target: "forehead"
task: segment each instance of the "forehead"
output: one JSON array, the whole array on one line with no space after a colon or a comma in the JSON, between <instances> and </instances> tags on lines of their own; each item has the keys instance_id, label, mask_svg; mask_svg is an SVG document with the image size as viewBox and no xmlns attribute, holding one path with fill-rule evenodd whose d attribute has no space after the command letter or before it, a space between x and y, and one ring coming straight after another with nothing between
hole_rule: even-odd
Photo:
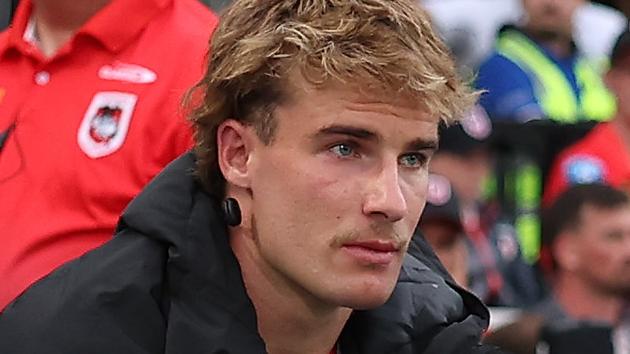
<instances>
[{"instance_id":1,"label":"forehead","mask_svg":"<svg viewBox=\"0 0 630 354\"><path fill-rule=\"evenodd\" d=\"M581 224L600 228L624 226L630 228L630 204L623 204L609 208L603 208L590 205L585 205L582 210L581 215Z\"/></svg>"},{"instance_id":2,"label":"forehead","mask_svg":"<svg viewBox=\"0 0 630 354\"><path fill-rule=\"evenodd\" d=\"M290 126L293 131L315 129L340 123L354 125L361 125L377 133L382 132L385 136L398 134L400 139L411 138L415 137L428 139L437 137L437 127L440 119L436 116L429 114L422 101L416 97L382 89L373 88L368 85L330 83L316 87L303 81L297 81L288 86L292 88L287 93L289 98L277 107L275 116L280 119L279 126Z\"/></svg>"},{"instance_id":3,"label":"forehead","mask_svg":"<svg viewBox=\"0 0 630 354\"><path fill-rule=\"evenodd\" d=\"M334 80L318 85L311 84L299 75L292 74L287 86L288 90L287 95L290 99L288 103L298 103L304 107L315 107L325 103L333 103L350 102L359 105L371 106L371 108L378 109L394 114L405 113L405 118L413 120L432 121L439 122L438 117L429 115L427 108L419 94L414 95L406 92L400 92L395 89L379 83L361 82L341 82Z\"/></svg>"}]
</instances>

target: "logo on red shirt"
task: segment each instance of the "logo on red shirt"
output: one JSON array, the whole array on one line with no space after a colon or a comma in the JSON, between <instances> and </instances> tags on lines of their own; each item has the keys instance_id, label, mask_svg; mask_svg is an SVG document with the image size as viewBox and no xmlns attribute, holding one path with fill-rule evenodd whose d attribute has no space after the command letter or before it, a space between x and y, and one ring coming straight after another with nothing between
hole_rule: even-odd
<instances>
[{"instance_id":1,"label":"logo on red shirt","mask_svg":"<svg viewBox=\"0 0 630 354\"><path fill-rule=\"evenodd\" d=\"M135 105L137 100L137 96L133 94L117 92L100 92L95 95L83 119L78 132L78 143L82 150L91 158L97 158L106 156L118 150L123 144L125 140Z\"/></svg>"},{"instance_id":2,"label":"logo on red shirt","mask_svg":"<svg viewBox=\"0 0 630 354\"><path fill-rule=\"evenodd\" d=\"M108 143L118 132L118 124L119 124L122 111L119 107L111 107L107 106L99 108L95 117L91 120L89 132L91 138L98 143Z\"/></svg>"},{"instance_id":3,"label":"logo on red shirt","mask_svg":"<svg viewBox=\"0 0 630 354\"><path fill-rule=\"evenodd\" d=\"M143 84L147 84L155 82L157 78L157 74L153 71L140 65L129 64L120 62L117 62L111 65L106 65L100 68L98 74L100 78L107 80L115 80L133 83Z\"/></svg>"},{"instance_id":4,"label":"logo on red shirt","mask_svg":"<svg viewBox=\"0 0 630 354\"><path fill-rule=\"evenodd\" d=\"M564 173L566 180L569 185L578 184L599 183L604 182L605 178L605 164L601 159L595 156L587 154L579 154L572 157L564 163Z\"/></svg>"}]
</instances>

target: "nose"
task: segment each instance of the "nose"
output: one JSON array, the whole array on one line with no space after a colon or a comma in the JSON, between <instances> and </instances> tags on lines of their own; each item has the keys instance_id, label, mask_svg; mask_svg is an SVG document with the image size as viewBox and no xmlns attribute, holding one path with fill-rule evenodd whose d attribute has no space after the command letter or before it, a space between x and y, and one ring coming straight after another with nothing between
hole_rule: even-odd
<instances>
[{"instance_id":1,"label":"nose","mask_svg":"<svg viewBox=\"0 0 630 354\"><path fill-rule=\"evenodd\" d=\"M395 162L382 167L367 184L366 192L363 205L363 212L365 215L381 217L391 222L395 222L402 219L407 214L407 203L401 186L401 182L399 174L398 163Z\"/></svg>"}]
</instances>

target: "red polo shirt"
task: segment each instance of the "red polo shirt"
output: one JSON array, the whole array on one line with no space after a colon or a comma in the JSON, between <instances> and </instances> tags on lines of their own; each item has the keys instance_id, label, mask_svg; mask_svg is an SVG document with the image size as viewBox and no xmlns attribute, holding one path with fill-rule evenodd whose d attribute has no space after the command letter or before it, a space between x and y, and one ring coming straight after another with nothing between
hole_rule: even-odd
<instances>
[{"instance_id":1,"label":"red polo shirt","mask_svg":"<svg viewBox=\"0 0 630 354\"><path fill-rule=\"evenodd\" d=\"M111 237L119 215L126 205L163 166L191 146L190 130L179 108L182 94L200 78L210 34L217 24L217 18L196 0L114 0L94 16L52 58L45 58L25 36L31 15L31 0L22 0L11 28L0 35L0 133L11 130L0 153L0 309L34 282L62 264L98 246Z\"/></svg>"},{"instance_id":2,"label":"red polo shirt","mask_svg":"<svg viewBox=\"0 0 630 354\"><path fill-rule=\"evenodd\" d=\"M547 181L543 203L549 205L564 191L571 185L589 183L606 183L630 191L630 154L613 123L602 123L597 126L582 139L562 152L555 161Z\"/></svg>"}]
</instances>

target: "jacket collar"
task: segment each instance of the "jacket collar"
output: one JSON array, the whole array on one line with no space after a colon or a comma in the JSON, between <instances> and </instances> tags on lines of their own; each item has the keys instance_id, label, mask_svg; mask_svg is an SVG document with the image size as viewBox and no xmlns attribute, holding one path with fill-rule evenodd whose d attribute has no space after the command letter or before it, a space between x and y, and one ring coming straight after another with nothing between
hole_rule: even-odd
<instances>
[{"instance_id":1,"label":"jacket collar","mask_svg":"<svg viewBox=\"0 0 630 354\"><path fill-rule=\"evenodd\" d=\"M192 153L187 153L173 162L145 188L143 192L129 205L122 218L119 228L131 228L168 245L167 280L166 294L170 303L167 316L168 326L166 353L178 353L195 342L194 348L204 348L204 352L247 353L265 353L265 345L258 333L254 307L247 295L238 263L229 245L227 227L223 219L219 202L204 191L193 176L195 159Z\"/></svg>"}]
</instances>

